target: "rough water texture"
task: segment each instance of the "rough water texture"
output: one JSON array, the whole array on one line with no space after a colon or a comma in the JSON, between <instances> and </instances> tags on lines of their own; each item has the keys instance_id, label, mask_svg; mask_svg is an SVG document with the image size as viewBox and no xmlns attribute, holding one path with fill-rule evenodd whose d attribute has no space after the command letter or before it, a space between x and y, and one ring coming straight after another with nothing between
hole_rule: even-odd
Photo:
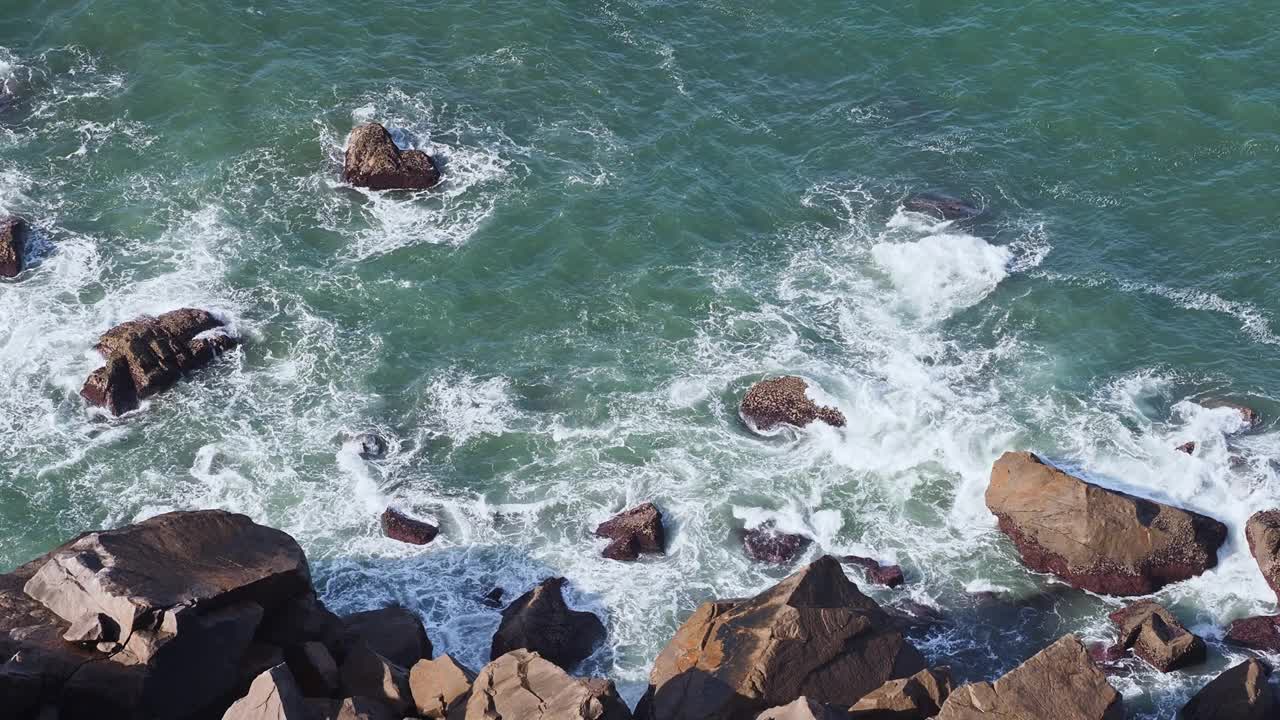
<instances>
[{"instance_id":1,"label":"rough water texture","mask_svg":"<svg viewBox=\"0 0 1280 720\"><path fill-rule=\"evenodd\" d=\"M1113 679L1132 718L1166 718L1216 675L1246 658L1220 634L1236 618L1277 614L1276 599L1248 550L1244 523L1253 512L1280 507L1276 262L1275 169L1280 163L1280 91L1272 77L1280 45L1270 3L883 3L429 2L117 3L11 0L0 24L0 213L28 220L27 269L0 284L0 560L11 568L90 528L113 527L175 509L222 507L290 532L305 549L324 601L341 614L399 603L420 613L438 650L480 669L501 616L484 598L495 587L514 600L547 576L566 576L568 605L600 615L609 635L581 672L613 679L631 704L643 693L654 657L702 601L752 596L824 552L901 565L911 582L892 590L854 581L878 603L935 607L946 621L910 634L929 663L951 665L958 684L996 679L1065 634L1110 641L1108 614L1122 606L1026 571L982 500L993 462L1006 450L1030 449L1090 481L1218 518L1229 530L1216 567L1153 596L1207 642L1209 662L1164 676L1135 658ZM232 322L244 344L118 421L88 411L78 391L102 359L90 350L108 327L184 307L214 310ZM442 182L428 192L376 193L341 182L346 135L363 122L382 122L402 149L420 149L440 163ZM755 380L799 375L850 421L757 438L738 419L738 403ZM667 521L667 555L627 564L601 557L592 530L618 510L653 501ZM750 562L737 531L767 523L813 541L789 566ZM390 505L441 528L431 545L413 547L384 537L378 517ZM983 211L951 224L901 206L919 192L942 193ZM386 457L365 462L347 440L371 431L389 440ZM1216 398L1256 407L1263 423L1247 432L1237 413L1200 404Z\"/></svg>"}]
</instances>

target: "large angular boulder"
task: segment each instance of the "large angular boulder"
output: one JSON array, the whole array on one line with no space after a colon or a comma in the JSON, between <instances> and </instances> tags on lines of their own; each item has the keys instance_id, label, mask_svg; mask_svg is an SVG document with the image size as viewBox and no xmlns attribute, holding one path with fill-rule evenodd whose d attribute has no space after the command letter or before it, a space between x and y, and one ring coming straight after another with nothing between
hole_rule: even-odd
<instances>
[{"instance_id":1,"label":"large angular boulder","mask_svg":"<svg viewBox=\"0 0 1280 720\"><path fill-rule=\"evenodd\" d=\"M653 503L647 502L618 514L595 529L595 536L610 539L609 545L601 552L606 558L624 561L632 561L637 559L641 553L663 554L665 547L665 532L660 511Z\"/></svg>"},{"instance_id":2,"label":"large angular boulder","mask_svg":"<svg viewBox=\"0 0 1280 720\"><path fill-rule=\"evenodd\" d=\"M302 692L308 697L330 697L338 691L340 686L339 670L337 664L329 650L321 642L309 641L287 648L283 655L290 670Z\"/></svg>"},{"instance_id":3,"label":"large angular boulder","mask_svg":"<svg viewBox=\"0 0 1280 720\"><path fill-rule=\"evenodd\" d=\"M1266 665L1253 658L1224 672L1208 684L1185 705L1178 715L1178 720L1273 720L1280 716L1280 704L1268 682L1270 670Z\"/></svg>"},{"instance_id":4,"label":"large angular boulder","mask_svg":"<svg viewBox=\"0 0 1280 720\"><path fill-rule=\"evenodd\" d=\"M27 229L25 222L17 217L0 215L0 277L15 277L23 270L23 256L25 245Z\"/></svg>"},{"instance_id":5,"label":"large angular boulder","mask_svg":"<svg viewBox=\"0 0 1280 720\"><path fill-rule=\"evenodd\" d=\"M754 384L744 396L739 408L741 417L758 431L766 432L781 424L802 428L817 419L836 427L843 427L846 422L844 415L836 408L818 405L807 396L808 384L801 378L790 375L760 381Z\"/></svg>"},{"instance_id":6,"label":"large angular boulder","mask_svg":"<svg viewBox=\"0 0 1280 720\"><path fill-rule=\"evenodd\" d=\"M431 157L419 150L400 151L387 129L378 123L367 123L357 127L351 132L345 154L343 179L353 185L376 190L407 189L425 189L436 185L440 179L440 174Z\"/></svg>"},{"instance_id":7,"label":"large angular boulder","mask_svg":"<svg viewBox=\"0 0 1280 720\"><path fill-rule=\"evenodd\" d=\"M769 709L759 714L755 720L847 720L848 714L840 710L802 696L789 704Z\"/></svg>"},{"instance_id":8,"label":"large angular boulder","mask_svg":"<svg viewBox=\"0 0 1280 720\"><path fill-rule=\"evenodd\" d=\"M409 544L420 545L428 544L436 538L439 532L438 527L424 521L413 518L394 508L388 507L381 516L380 522L384 535L388 538Z\"/></svg>"},{"instance_id":9,"label":"large angular boulder","mask_svg":"<svg viewBox=\"0 0 1280 720\"><path fill-rule=\"evenodd\" d=\"M367 643L374 651L402 668L410 668L420 659L432 657L433 647L420 618L415 612L402 607L390 607L353 614L341 619L349 636Z\"/></svg>"},{"instance_id":10,"label":"large angular boulder","mask_svg":"<svg viewBox=\"0 0 1280 720\"><path fill-rule=\"evenodd\" d=\"M434 659L418 661L412 668L409 679L411 692L418 714L425 718L444 719L457 712L468 700L477 674L459 663L447 654Z\"/></svg>"},{"instance_id":11,"label":"large angular boulder","mask_svg":"<svg viewBox=\"0 0 1280 720\"><path fill-rule=\"evenodd\" d=\"M1024 563L1033 570L1052 573L1076 587L1104 594L1121 595L1147 595L1170 583L1192 578L1217 564L1217 550L1226 539L1226 526L1212 518L1092 484L1056 469L1030 452L1007 452L994 464L985 504L998 519L1000 529L1014 541Z\"/></svg>"},{"instance_id":12,"label":"large angular boulder","mask_svg":"<svg viewBox=\"0 0 1280 720\"><path fill-rule=\"evenodd\" d=\"M908 677L925 668L924 659L896 627L892 618L848 580L835 558L827 555L749 600L706 602L684 623L654 663L648 691L637 709L637 716L649 720L738 720L793 701L801 695L820 703L847 708L888 680Z\"/></svg>"},{"instance_id":13,"label":"large angular boulder","mask_svg":"<svg viewBox=\"0 0 1280 720\"><path fill-rule=\"evenodd\" d=\"M1203 640L1189 631L1166 609L1153 601L1142 601L1128 606L1108 615L1118 631L1118 646L1127 649L1132 648L1135 655L1162 672L1168 672L1204 662L1207 656L1206 646Z\"/></svg>"},{"instance_id":14,"label":"large angular boulder","mask_svg":"<svg viewBox=\"0 0 1280 720\"><path fill-rule=\"evenodd\" d=\"M631 715L611 681L600 679L584 679L571 677L559 667L534 653L523 650L516 650L499 657L484 667L477 676L472 693L465 706L464 720L630 720Z\"/></svg>"},{"instance_id":15,"label":"large angular boulder","mask_svg":"<svg viewBox=\"0 0 1280 720\"><path fill-rule=\"evenodd\" d=\"M1093 720L1123 720L1124 712L1121 697L1091 661L1085 648L1075 636L1067 635L993 683L984 682L962 686L952 691L936 719L939 720Z\"/></svg>"},{"instance_id":16,"label":"large angular boulder","mask_svg":"<svg viewBox=\"0 0 1280 720\"><path fill-rule=\"evenodd\" d=\"M909 678L891 680L862 698L851 708L849 714L855 720L925 720L936 716L952 690L952 681L949 669L943 668L922 670Z\"/></svg>"},{"instance_id":17,"label":"large angular boulder","mask_svg":"<svg viewBox=\"0 0 1280 720\"><path fill-rule=\"evenodd\" d=\"M502 611L502 621L492 640L491 659L496 659L514 650L523 649L536 653L544 659L568 669L589 656L606 635L605 626L593 613L570 610L563 598L562 587L567 581L563 578L549 578L516 600Z\"/></svg>"},{"instance_id":18,"label":"large angular boulder","mask_svg":"<svg viewBox=\"0 0 1280 720\"><path fill-rule=\"evenodd\" d=\"M279 665L258 676L254 681L247 695L235 702L223 716L223 720L313 720L313 711L304 698L288 668L283 665Z\"/></svg>"},{"instance_id":19,"label":"large angular boulder","mask_svg":"<svg viewBox=\"0 0 1280 720\"><path fill-rule=\"evenodd\" d=\"M105 365L91 373L80 393L89 404L106 408L112 415L120 415L138 407L141 400L172 387L187 373L207 365L219 355L237 345L239 340L226 332L224 321L205 310L186 308L165 313L156 317L144 316L117 326L103 334L95 348L106 360Z\"/></svg>"},{"instance_id":20,"label":"large angular boulder","mask_svg":"<svg viewBox=\"0 0 1280 720\"><path fill-rule=\"evenodd\" d=\"M1250 551L1256 560L1263 575L1272 589L1280 600L1280 509L1256 512L1246 523L1246 535Z\"/></svg>"},{"instance_id":21,"label":"large angular boulder","mask_svg":"<svg viewBox=\"0 0 1280 720\"><path fill-rule=\"evenodd\" d=\"M1225 636L1227 642L1252 649L1275 653L1280 653L1280 615L1273 616L1259 616L1240 619L1231 623Z\"/></svg>"}]
</instances>

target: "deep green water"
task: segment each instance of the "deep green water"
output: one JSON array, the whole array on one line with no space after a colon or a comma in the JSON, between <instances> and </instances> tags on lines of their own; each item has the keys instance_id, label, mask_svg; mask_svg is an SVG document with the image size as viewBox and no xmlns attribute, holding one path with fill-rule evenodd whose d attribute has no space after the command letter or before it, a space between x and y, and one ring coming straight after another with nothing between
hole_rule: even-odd
<instances>
[{"instance_id":1,"label":"deep green water","mask_svg":"<svg viewBox=\"0 0 1280 720\"><path fill-rule=\"evenodd\" d=\"M1158 595L1212 643L1209 665L1164 677L1136 663L1114 679L1134 717L1163 718L1240 653L1217 643L1224 621L1275 608L1242 539L1245 517L1280 502L1276 424L1238 436L1230 411L1205 412L1193 400L1228 396L1280 417L1276 173L1280 152L1280 37L1271 3L781 2L210 2L3 0L0 79L14 98L0 113L0 209L25 214L40 228L29 271L0 285L0 562L11 567L79 531L180 508L227 507L290 531L306 546L328 602L343 612L399 601L422 612L436 645L480 666L499 616L478 601L495 584L519 593L550 572L570 578L577 603L607 616L611 641L582 671L609 674L634 700L656 652L700 600L755 592L789 572L748 563L733 532L769 518L817 539L809 553L864 553L903 563L910 583L899 591L866 590L883 603L907 597L940 607L956 621L916 639L934 660L973 680L1002 673L1066 631L1106 638L1105 614L1119 603L1064 589L1022 569L981 501L991 463L1005 449L1033 448L1112 485L1216 515L1233 530L1220 569ZM115 421L86 410L78 396L97 333L134 315L193 305L224 311L248 341L242 350L133 415ZM343 140L355 122L380 120L444 162L445 186L419 195L356 192L338 181ZM738 421L735 402L753 380L782 371L806 376L851 419L843 431L814 426L794 437L755 438ZM665 510L672 535L669 557L628 566L600 559L590 528L626 504L653 499ZM960 228L899 211L908 192L941 189L986 207L980 220ZM442 523L442 538L423 550L381 539L376 516L390 502ZM388 460L365 464L342 446L350 434L377 428L397 445ZM1171 448L1193 438L1201 445L1193 458Z\"/></svg>"}]
</instances>

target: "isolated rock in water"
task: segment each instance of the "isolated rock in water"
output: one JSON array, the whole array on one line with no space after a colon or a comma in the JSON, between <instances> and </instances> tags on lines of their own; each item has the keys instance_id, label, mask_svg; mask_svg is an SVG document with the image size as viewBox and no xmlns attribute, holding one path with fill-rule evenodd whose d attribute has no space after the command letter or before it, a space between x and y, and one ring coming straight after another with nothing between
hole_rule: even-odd
<instances>
[{"instance_id":1,"label":"isolated rock in water","mask_svg":"<svg viewBox=\"0 0 1280 720\"><path fill-rule=\"evenodd\" d=\"M807 396L808 383L799 377L785 376L756 382L748 391L740 404L740 415L759 431L767 431L780 424L802 427L816 420L821 420L834 427L843 427L846 423L845 417L838 409L830 407L820 407Z\"/></svg>"},{"instance_id":2,"label":"isolated rock in water","mask_svg":"<svg viewBox=\"0 0 1280 720\"><path fill-rule=\"evenodd\" d=\"M409 678L411 693L418 713L425 718L446 718L466 704L477 674L459 663L447 654L432 660L420 660L412 667Z\"/></svg>"},{"instance_id":3,"label":"isolated rock in water","mask_svg":"<svg viewBox=\"0 0 1280 720\"><path fill-rule=\"evenodd\" d=\"M849 714L855 720L925 720L936 716L952 690L952 681L949 668L925 669L908 678L891 680L862 698L851 708Z\"/></svg>"},{"instance_id":4,"label":"isolated rock in water","mask_svg":"<svg viewBox=\"0 0 1280 720\"><path fill-rule=\"evenodd\" d=\"M1280 653L1280 615L1273 616L1259 616L1240 619L1231 623L1225 636L1227 642L1253 649L1269 652Z\"/></svg>"},{"instance_id":5,"label":"isolated rock in water","mask_svg":"<svg viewBox=\"0 0 1280 720\"><path fill-rule=\"evenodd\" d=\"M883 565L874 559L870 558L850 555L842 558L844 562L855 565L863 569L868 581L877 584L892 588L902 585L906 581L900 565Z\"/></svg>"},{"instance_id":6,"label":"isolated rock in water","mask_svg":"<svg viewBox=\"0 0 1280 720\"><path fill-rule=\"evenodd\" d=\"M596 528L595 535L599 537L608 538L612 541L602 553L605 558L628 561L637 559L640 553L663 554L665 546L665 535L661 512L653 503L649 502L630 509L616 515Z\"/></svg>"},{"instance_id":7,"label":"isolated rock in water","mask_svg":"<svg viewBox=\"0 0 1280 720\"><path fill-rule=\"evenodd\" d=\"M567 581L563 578L550 578L523 595L502 611L502 621L492 640L491 659L496 659L514 650L526 649L564 668L569 668L589 656L597 645L605 639L606 631L602 622L593 613L570 610L563 598L562 587Z\"/></svg>"},{"instance_id":8,"label":"isolated rock in water","mask_svg":"<svg viewBox=\"0 0 1280 720\"><path fill-rule=\"evenodd\" d=\"M144 316L117 326L103 334L95 347L106 359L107 364L91 373L80 393L90 404L103 407L116 416L137 408L139 401L173 386L186 373L207 365L220 354L237 345L239 341L224 331L224 322L207 311L187 308L165 313L157 317Z\"/></svg>"},{"instance_id":9,"label":"isolated rock in water","mask_svg":"<svg viewBox=\"0 0 1280 720\"><path fill-rule=\"evenodd\" d=\"M419 150L401 151L395 144L390 134L381 124L367 123L354 129L350 136L345 156L343 176L346 181L354 185L376 190L405 189L426 189L440 182L440 174L431 157Z\"/></svg>"},{"instance_id":10,"label":"isolated rock in water","mask_svg":"<svg viewBox=\"0 0 1280 720\"><path fill-rule=\"evenodd\" d=\"M755 561L776 564L785 564L791 562L807 548L811 541L805 536L780 532L771 520L757 528L744 530L742 534L744 551L747 556Z\"/></svg>"},{"instance_id":11,"label":"isolated rock in water","mask_svg":"<svg viewBox=\"0 0 1280 720\"><path fill-rule=\"evenodd\" d=\"M505 590L500 587L496 587L486 594L482 600L483 604L490 607L499 608L502 606L502 599L505 594Z\"/></svg>"},{"instance_id":12,"label":"isolated rock in water","mask_svg":"<svg viewBox=\"0 0 1280 720\"><path fill-rule=\"evenodd\" d=\"M960 220L973 218L982 213L981 209L965 201L938 193L927 192L910 195L903 203L904 210L930 215L943 220Z\"/></svg>"},{"instance_id":13,"label":"isolated rock in water","mask_svg":"<svg viewBox=\"0 0 1280 720\"><path fill-rule=\"evenodd\" d=\"M993 683L985 682L961 686L950 694L936 720L1119 720L1123 720L1124 714L1121 697L1107 682L1105 677L1092 663L1085 648L1075 636L1067 635Z\"/></svg>"},{"instance_id":14,"label":"isolated rock in water","mask_svg":"<svg viewBox=\"0 0 1280 720\"><path fill-rule=\"evenodd\" d=\"M1184 453L1190 455L1194 454L1197 445L1195 441L1190 441L1176 447L1176 450Z\"/></svg>"},{"instance_id":15,"label":"isolated rock in water","mask_svg":"<svg viewBox=\"0 0 1280 720\"><path fill-rule=\"evenodd\" d=\"M247 695L234 703L223 716L223 720L310 720L313 716L311 711L288 668L284 665L279 665L258 676L253 682Z\"/></svg>"},{"instance_id":16,"label":"isolated rock in water","mask_svg":"<svg viewBox=\"0 0 1280 720\"><path fill-rule=\"evenodd\" d=\"M366 643L377 653L394 663L406 669L411 667L421 659L432 657L433 646L418 615L410 610L398 607L391 607L363 612L341 618L348 634Z\"/></svg>"},{"instance_id":17,"label":"isolated rock in water","mask_svg":"<svg viewBox=\"0 0 1280 720\"><path fill-rule=\"evenodd\" d=\"M1030 452L1007 452L994 464L985 504L998 519L1000 529L1014 541L1024 563L1035 571L1053 573L1076 587L1104 594L1123 595L1149 594L1170 583L1192 578L1217 564L1217 550L1226 539L1226 527L1218 521L1199 514L1097 486L1053 468Z\"/></svg>"},{"instance_id":18,"label":"isolated rock in water","mask_svg":"<svg viewBox=\"0 0 1280 720\"><path fill-rule=\"evenodd\" d=\"M1272 589L1280 600L1280 509L1257 512L1251 516L1246 525L1246 535L1251 553L1255 558L1264 577Z\"/></svg>"},{"instance_id":19,"label":"isolated rock in water","mask_svg":"<svg viewBox=\"0 0 1280 720\"><path fill-rule=\"evenodd\" d=\"M1166 609L1152 601L1142 601L1128 606L1109 615L1117 629L1119 637L1118 646L1125 648L1132 648L1135 654L1160 671L1167 672L1203 662L1206 658L1206 647L1203 640L1189 631Z\"/></svg>"},{"instance_id":20,"label":"isolated rock in water","mask_svg":"<svg viewBox=\"0 0 1280 720\"><path fill-rule=\"evenodd\" d=\"M846 720L848 716L845 712L802 696L788 704L772 708L757 715L756 720Z\"/></svg>"},{"instance_id":21,"label":"isolated rock in water","mask_svg":"<svg viewBox=\"0 0 1280 720\"><path fill-rule=\"evenodd\" d=\"M412 518L397 510L389 507L382 514L380 521L384 535L388 538L409 544L422 545L428 544L437 537L439 531L437 527L426 522Z\"/></svg>"},{"instance_id":22,"label":"isolated rock in water","mask_svg":"<svg viewBox=\"0 0 1280 720\"><path fill-rule=\"evenodd\" d=\"M707 601L685 622L655 661L648 690L637 710L637 717L653 720L739 720L802 697L846 709L888 680L908 677L925 668L924 659L894 626L892 618L847 579L835 558L825 556L748 601Z\"/></svg>"},{"instance_id":23,"label":"isolated rock in water","mask_svg":"<svg viewBox=\"0 0 1280 720\"><path fill-rule=\"evenodd\" d=\"M1199 403L1204 407L1209 409L1224 408L1231 408L1237 411L1240 415L1244 426L1243 430L1247 431L1255 429L1261 426L1263 418L1261 414L1251 407L1232 401L1217 399L1212 399Z\"/></svg>"},{"instance_id":24,"label":"isolated rock in water","mask_svg":"<svg viewBox=\"0 0 1280 720\"><path fill-rule=\"evenodd\" d=\"M408 678L408 670L392 662L370 648L368 643L358 643L345 657L340 669L340 683L342 695L349 697L366 697L385 703L395 712L402 715L411 711L414 705Z\"/></svg>"},{"instance_id":25,"label":"isolated rock in water","mask_svg":"<svg viewBox=\"0 0 1280 720\"><path fill-rule=\"evenodd\" d=\"M382 458L386 455L388 448L388 444L386 440L378 434L372 433L361 433L352 439L356 445L359 457L366 460L373 460Z\"/></svg>"},{"instance_id":26,"label":"isolated rock in water","mask_svg":"<svg viewBox=\"0 0 1280 720\"><path fill-rule=\"evenodd\" d=\"M611 681L600 679L585 679L572 677L555 664L525 650L515 650L497 658L483 668L476 678L473 690L465 707L464 720L630 720L631 715Z\"/></svg>"},{"instance_id":27,"label":"isolated rock in water","mask_svg":"<svg viewBox=\"0 0 1280 720\"><path fill-rule=\"evenodd\" d=\"M1280 716L1280 705L1268 683L1270 671L1266 665L1253 658L1224 672L1208 684L1187 703L1178 715L1178 720L1273 720Z\"/></svg>"},{"instance_id":28,"label":"isolated rock in water","mask_svg":"<svg viewBox=\"0 0 1280 720\"><path fill-rule=\"evenodd\" d=\"M0 216L0 277L13 277L19 274L23 268L23 259L27 230L25 222L19 218L10 216Z\"/></svg>"}]
</instances>

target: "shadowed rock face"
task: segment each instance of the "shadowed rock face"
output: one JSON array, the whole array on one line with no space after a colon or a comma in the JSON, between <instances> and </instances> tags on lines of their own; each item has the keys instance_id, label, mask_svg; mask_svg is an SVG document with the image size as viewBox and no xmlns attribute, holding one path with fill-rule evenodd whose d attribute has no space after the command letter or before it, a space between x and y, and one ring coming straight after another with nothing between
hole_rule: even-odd
<instances>
[{"instance_id":1,"label":"shadowed rock face","mask_svg":"<svg viewBox=\"0 0 1280 720\"><path fill-rule=\"evenodd\" d=\"M1025 564L1036 571L1053 573L1076 587L1111 595L1136 595L1152 593L1167 584L1191 578L1217 565L1217 550L1226 538L1226 527L1213 518L1097 486L1053 468L1029 452L1009 452L996 461L986 493L986 505L998 519L1000 529L1013 540Z\"/></svg>"},{"instance_id":2,"label":"shadowed rock face","mask_svg":"<svg viewBox=\"0 0 1280 720\"><path fill-rule=\"evenodd\" d=\"M1270 510L1256 513L1247 521L1246 534L1250 551L1256 560L1263 575L1272 589L1280 600L1280 510Z\"/></svg>"},{"instance_id":3,"label":"shadowed rock face","mask_svg":"<svg viewBox=\"0 0 1280 720\"><path fill-rule=\"evenodd\" d=\"M850 716L855 720L924 720L935 717L952 690L952 681L949 669L943 668L922 670L909 678L890 680L876 690L860 699L850 710Z\"/></svg>"},{"instance_id":4,"label":"shadowed rock face","mask_svg":"<svg viewBox=\"0 0 1280 720\"><path fill-rule=\"evenodd\" d=\"M767 431L780 424L802 427L816 420L821 420L834 427L843 427L846 423L845 417L838 409L819 406L806 396L807 383L799 377L785 376L757 382L749 389L740 404L740 414L759 430Z\"/></svg>"},{"instance_id":5,"label":"shadowed rock face","mask_svg":"<svg viewBox=\"0 0 1280 720\"><path fill-rule=\"evenodd\" d=\"M1178 715L1179 720L1273 720L1280 716L1280 705L1268 683L1269 668L1253 658L1226 671L1207 685L1187 703Z\"/></svg>"},{"instance_id":6,"label":"shadowed rock face","mask_svg":"<svg viewBox=\"0 0 1280 720\"><path fill-rule=\"evenodd\" d=\"M407 189L427 189L439 183L440 175L432 159L424 152L417 150L401 151L395 144L390 134L381 124L367 123L354 129L351 134L345 156L343 178L353 185L376 190Z\"/></svg>"},{"instance_id":7,"label":"shadowed rock face","mask_svg":"<svg viewBox=\"0 0 1280 720\"><path fill-rule=\"evenodd\" d=\"M939 193L931 192L924 192L909 196L903 203L904 210L930 215L943 220L962 220L976 217L982 213L981 209L965 201Z\"/></svg>"},{"instance_id":8,"label":"shadowed rock face","mask_svg":"<svg viewBox=\"0 0 1280 720\"><path fill-rule=\"evenodd\" d=\"M1123 720L1124 714L1121 697L1107 682L1104 675L1093 665L1085 648L1074 635L1067 635L993 683L979 683L962 686L951 693L936 720L1107 720Z\"/></svg>"},{"instance_id":9,"label":"shadowed rock face","mask_svg":"<svg viewBox=\"0 0 1280 720\"><path fill-rule=\"evenodd\" d=\"M605 639L606 632L603 624L593 613L570 610L563 598L562 588L566 581L562 578L550 578L520 597L502 611L502 621L493 638L491 649L491 659L496 659L513 650L524 649L536 653L546 660L568 669L589 656L596 646Z\"/></svg>"},{"instance_id":10,"label":"shadowed rock face","mask_svg":"<svg viewBox=\"0 0 1280 720\"><path fill-rule=\"evenodd\" d=\"M0 216L0 277L13 277L19 274L23 268L23 257L26 235L26 223L19 218L10 216Z\"/></svg>"},{"instance_id":11,"label":"shadowed rock face","mask_svg":"<svg viewBox=\"0 0 1280 720\"><path fill-rule=\"evenodd\" d=\"M630 720L631 715L611 681L593 678L589 679L571 677L559 667L536 654L523 650L516 650L499 657L484 667L476 677L470 697L466 704L463 720Z\"/></svg>"},{"instance_id":12,"label":"shadowed rock face","mask_svg":"<svg viewBox=\"0 0 1280 720\"><path fill-rule=\"evenodd\" d=\"M764 711L804 696L813 701L846 708L890 679L907 677L925 668L923 658L895 627L891 618L847 579L836 560L827 555L768 590L748 600L705 602L682 626L656 660L651 673L649 690L637 709L637 717L649 720L749 720Z\"/></svg>"},{"instance_id":13,"label":"shadowed rock face","mask_svg":"<svg viewBox=\"0 0 1280 720\"><path fill-rule=\"evenodd\" d=\"M595 535L599 537L608 538L612 541L601 553L607 558L626 561L635 560L642 553L663 554L665 546L665 531L663 526L661 513L653 503L645 503L616 515L596 528Z\"/></svg>"},{"instance_id":14,"label":"shadowed rock face","mask_svg":"<svg viewBox=\"0 0 1280 720\"><path fill-rule=\"evenodd\" d=\"M1202 639L1190 632L1168 610L1151 601L1142 601L1110 614L1110 618L1118 631L1120 648L1133 648L1134 654L1163 673L1203 662L1206 658L1206 646Z\"/></svg>"}]
</instances>

